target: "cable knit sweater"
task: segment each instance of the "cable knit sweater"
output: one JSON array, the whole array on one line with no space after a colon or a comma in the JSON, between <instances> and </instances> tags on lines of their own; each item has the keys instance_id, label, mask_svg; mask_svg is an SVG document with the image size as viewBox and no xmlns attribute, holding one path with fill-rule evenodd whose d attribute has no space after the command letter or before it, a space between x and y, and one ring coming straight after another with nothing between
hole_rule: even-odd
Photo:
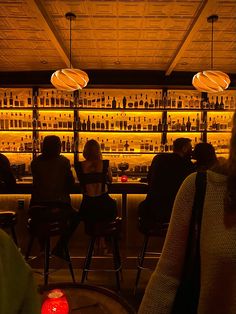
<instances>
[{"instance_id":1,"label":"cable knit sweater","mask_svg":"<svg viewBox=\"0 0 236 314\"><path fill-rule=\"evenodd\" d=\"M36 286L33 279L33 275L31 269L25 262L23 257L16 247L14 243L8 235L0 229L0 314L40 314L40 299L36 289Z\"/></svg>"},{"instance_id":2,"label":"cable knit sweater","mask_svg":"<svg viewBox=\"0 0 236 314\"><path fill-rule=\"evenodd\" d=\"M226 176L208 170L207 175L207 184L205 200L203 210L202 224L200 241L201 267L201 286L198 310L198 314L236 314L236 211L233 213L225 213L223 205L223 201L226 188ZM148 284L138 314L165 314L170 313L177 289L179 285L181 272L184 260L184 254L186 247L187 239L195 189L195 184L196 172L186 178L179 190L175 200L169 228L161 257L155 270Z\"/></svg>"}]
</instances>

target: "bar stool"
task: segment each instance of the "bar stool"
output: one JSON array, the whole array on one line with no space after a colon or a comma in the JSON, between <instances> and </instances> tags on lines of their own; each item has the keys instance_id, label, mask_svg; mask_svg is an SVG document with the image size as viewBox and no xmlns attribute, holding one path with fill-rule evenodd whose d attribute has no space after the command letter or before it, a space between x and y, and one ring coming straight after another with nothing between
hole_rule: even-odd
<instances>
[{"instance_id":1,"label":"bar stool","mask_svg":"<svg viewBox=\"0 0 236 314\"><path fill-rule=\"evenodd\" d=\"M17 215L15 211L0 211L0 228L5 229L10 229L12 236L13 239L16 245L18 246L18 243L15 230L15 226L17 222Z\"/></svg>"},{"instance_id":2,"label":"bar stool","mask_svg":"<svg viewBox=\"0 0 236 314\"><path fill-rule=\"evenodd\" d=\"M143 244L138 255L137 262L137 272L134 290L134 294L135 294L139 283L141 272L141 271L145 269L150 269L148 268L143 266L146 254L147 255L156 255L159 259L161 255L161 252L155 252L147 251L149 241L150 237L165 237L168 229L169 223L162 223L149 220L144 220L139 217L138 220L138 226L139 230L144 236Z\"/></svg>"},{"instance_id":3,"label":"bar stool","mask_svg":"<svg viewBox=\"0 0 236 314\"><path fill-rule=\"evenodd\" d=\"M98 269L94 270L95 269L90 269L90 267L92 260L94 248L96 240L101 237L105 237L111 240L113 257L114 269L107 269L103 271L108 271L115 272L116 280L117 290L120 291L120 279L121 265L121 261L118 242L118 238L121 230L121 226L122 218L118 217L114 221L108 222L91 222L85 221L85 232L90 238L87 253L84 264L83 269L81 283L84 283L84 281L87 277L89 271L98 271Z\"/></svg>"},{"instance_id":4,"label":"bar stool","mask_svg":"<svg viewBox=\"0 0 236 314\"><path fill-rule=\"evenodd\" d=\"M30 236L28 247L26 252L25 259L28 260L35 238L39 239L40 242L43 243L44 259L44 269L43 273L44 277L44 285L48 284L49 267L50 249L51 238L55 236L61 236L65 231L68 225L68 218L66 212L66 210L59 207L45 206L40 206L32 206L29 211L30 218L28 220L28 228ZM75 282L75 279L72 265L68 247L65 245L65 255L71 275L73 282Z\"/></svg>"}]
</instances>

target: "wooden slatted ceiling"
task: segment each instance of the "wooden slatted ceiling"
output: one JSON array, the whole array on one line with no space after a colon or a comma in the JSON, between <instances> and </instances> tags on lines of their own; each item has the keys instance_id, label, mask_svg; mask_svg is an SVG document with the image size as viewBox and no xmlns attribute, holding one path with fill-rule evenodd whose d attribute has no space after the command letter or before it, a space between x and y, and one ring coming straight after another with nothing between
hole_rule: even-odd
<instances>
[{"instance_id":1,"label":"wooden slatted ceiling","mask_svg":"<svg viewBox=\"0 0 236 314\"><path fill-rule=\"evenodd\" d=\"M77 19L72 23L72 45L73 65L82 69L123 69L162 70L169 74L173 71L198 71L210 68L210 52L211 26L206 20L206 16L213 14L219 14L219 20L214 25L214 68L231 73L236 73L236 0L219 1L213 0L178 1L170 0L109 0L105 1L97 0L0 0L0 71L54 70L68 66L69 46L69 22L64 16L66 12L72 11L77 15Z\"/></svg>"}]
</instances>

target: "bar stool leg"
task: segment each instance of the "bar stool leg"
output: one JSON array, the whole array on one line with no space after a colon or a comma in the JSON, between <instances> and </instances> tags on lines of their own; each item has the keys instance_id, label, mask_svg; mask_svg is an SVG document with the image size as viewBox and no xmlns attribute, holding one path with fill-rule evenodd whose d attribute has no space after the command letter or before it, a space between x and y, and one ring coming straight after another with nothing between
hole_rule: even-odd
<instances>
[{"instance_id":1,"label":"bar stool leg","mask_svg":"<svg viewBox=\"0 0 236 314\"><path fill-rule=\"evenodd\" d=\"M66 244L65 249L65 251L66 257L68 261L68 265L70 272L73 282L74 283L76 282L75 279L74 273L71 260L68 247Z\"/></svg>"},{"instance_id":2,"label":"bar stool leg","mask_svg":"<svg viewBox=\"0 0 236 314\"><path fill-rule=\"evenodd\" d=\"M121 265L120 266L120 261L118 249L117 241L114 236L111 236L111 240L113 253L113 260L115 272L116 279L116 283L118 292L120 292L120 277L119 272L120 274L120 269L119 269Z\"/></svg>"},{"instance_id":3,"label":"bar stool leg","mask_svg":"<svg viewBox=\"0 0 236 314\"><path fill-rule=\"evenodd\" d=\"M50 239L48 239L50 238L46 239L45 243L44 258L44 285L47 285L48 283L49 268L49 264L50 248Z\"/></svg>"},{"instance_id":4,"label":"bar stool leg","mask_svg":"<svg viewBox=\"0 0 236 314\"><path fill-rule=\"evenodd\" d=\"M94 248L95 243L96 239L96 237L92 237L90 241L88 249L86 258L84 264L82 276L81 283L84 283L84 281L88 272L91 262Z\"/></svg>"},{"instance_id":5,"label":"bar stool leg","mask_svg":"<svg viewBox=\"0 0 236 314\"><path fill-rule=\"evenodd\" d=\"M144 238L143 246L142 247L140 253L138 257L138 262L137 269L138 267L136 278L134 290L134 294L136 294L136 292L140 278L141 272L143 265L146 252L149 239L149 236L145 235Z\"/></svg>"}]
</instances>

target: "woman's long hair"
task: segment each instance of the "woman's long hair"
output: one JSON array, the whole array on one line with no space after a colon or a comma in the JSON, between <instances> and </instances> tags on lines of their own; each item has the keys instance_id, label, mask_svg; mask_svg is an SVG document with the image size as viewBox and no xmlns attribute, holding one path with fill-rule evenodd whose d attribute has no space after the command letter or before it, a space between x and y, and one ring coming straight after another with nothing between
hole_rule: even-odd
<instances>
[{"instance_id":1,"label":"woman's long hair","mask_svg":"<svg viewBox=\"0 0 236 314\"><path fill-rule=\"evenodd\" d=\"M233 124L231 137L230 144L230 150L228 162L228 171L227 186L227 190L226 192L224 206L226 211L236 211L236 111L233 116Z\"/></svg>"},{"instance_id":2,"label":"woman's long hair","mask_svg":"<svg viewBox=\"0 0 236 314\"><path fill-rule=\"evenodd\" d=\"M100 160L102 159L102 155L100 146L98 142L96 140L92 139L87 141L84 147L83 154L84 158L87 160L93 161L96 160Z\"/></svg>"}]
</instances>

